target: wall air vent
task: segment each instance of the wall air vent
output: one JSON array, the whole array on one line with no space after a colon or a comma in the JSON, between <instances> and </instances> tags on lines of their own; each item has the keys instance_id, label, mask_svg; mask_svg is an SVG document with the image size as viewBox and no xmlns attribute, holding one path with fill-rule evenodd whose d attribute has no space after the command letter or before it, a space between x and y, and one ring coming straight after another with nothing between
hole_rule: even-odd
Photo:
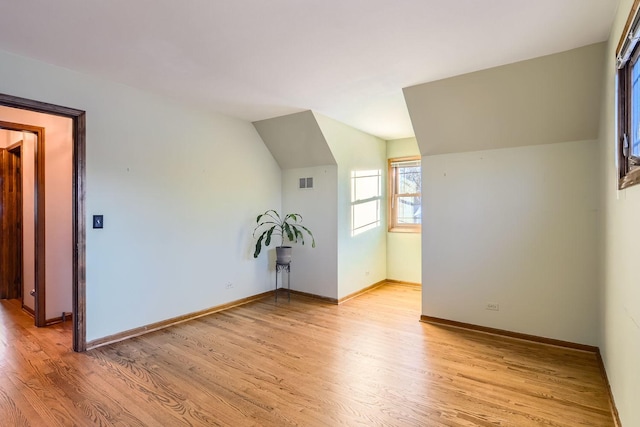
<instances>
[{"instance_id":1,"label":"wall air vent","mask_svg":"<svg viewBox=\"0 0 640 427\"><path fill-rule=\"evenodd\" d=\"M312 189L313 187L313 177L308 177L306 178L299 178L299 188L302 189Z\"/></svg>"}]
</instances>

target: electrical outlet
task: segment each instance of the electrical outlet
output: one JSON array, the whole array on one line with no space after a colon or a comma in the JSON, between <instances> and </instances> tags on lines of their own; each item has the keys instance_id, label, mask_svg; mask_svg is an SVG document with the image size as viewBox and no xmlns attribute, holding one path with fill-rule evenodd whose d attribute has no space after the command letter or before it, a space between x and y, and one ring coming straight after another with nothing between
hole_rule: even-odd
<instances>
[{"instance_id":1,"label":"electrical outlet","mask_svg":"<svg viewBox=\"0 0 640 427\"><path fill-rule=\"evenodd\" d=\"M486 306L486 310L499 311L499 304L497 303L487 303Z\"/></svg>"}]
</instances>

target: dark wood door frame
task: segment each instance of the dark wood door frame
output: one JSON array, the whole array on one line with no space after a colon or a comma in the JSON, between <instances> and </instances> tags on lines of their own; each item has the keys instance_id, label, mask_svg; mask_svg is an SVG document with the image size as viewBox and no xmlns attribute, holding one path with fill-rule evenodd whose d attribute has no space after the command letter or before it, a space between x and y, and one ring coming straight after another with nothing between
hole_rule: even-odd
<instances>
[{"instance_id":1,"label":"dark wood door frame","mask_svg":"<svg viewBox=\"0 0 640 427\"><path fill-rule=\"evenodd\" d=\"M45 274L46 270L45 261L46 257L45 248L45 195L44 172L44 158L45 128L34 126L27 124L0 121L0 129L12 131L32 133L36 135L36 144L34 147L35 167L34 188L35 199L34 202L35 224L35 277L34 281L35 297L34 309L35 315L35 324L38 328L46 326L46 289Z\"/></svg>"},{"instance_id":2,"label":"dark wood door frame","mask_svg":"<svg viewBox=\"0 0 640 427\"><path fill-rule=\"evenodd\" d=\"M73 272L72 295L73 319L73 350L79 352L86 350L86 269L85 265L86 241L85 196L86 158L86 113L81 110L41 102L0 93L0 105L15 108L70 118L72 122L73 172L72 194L73 206L72 215L73 245L72 268ZM44 275L44 268L37 273ZM44 319L45 314L43 306L42 315ZM44 201L44 187L42 187L43 197ZM41 182L45 182L43 174ZM35 214L40 216L40 210ZM41 225L44 227L44 217ZM43 150L39 153L44 154Z\"/></svg>"}]
</instances>

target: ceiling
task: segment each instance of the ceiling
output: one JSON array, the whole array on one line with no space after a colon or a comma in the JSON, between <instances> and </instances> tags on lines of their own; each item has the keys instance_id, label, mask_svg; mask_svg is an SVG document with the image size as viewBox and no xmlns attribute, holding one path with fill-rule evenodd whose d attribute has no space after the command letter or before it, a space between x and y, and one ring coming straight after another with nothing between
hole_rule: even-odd
<instances>
[{"instance_id":1,"label":"ceiling","mask_svg":"<svg viewBox=\"0 0 640 427\"><path fill-rule=\"evenodd\" d=\"M410 136L414 134L402 93L404 87L557 52L607 40L619 0L217 0L23 0L17 1L1 0L0 49L163 95L194 106L251 121L261 120L310 109L387 140Z\"/></svg>"}]
</instances>

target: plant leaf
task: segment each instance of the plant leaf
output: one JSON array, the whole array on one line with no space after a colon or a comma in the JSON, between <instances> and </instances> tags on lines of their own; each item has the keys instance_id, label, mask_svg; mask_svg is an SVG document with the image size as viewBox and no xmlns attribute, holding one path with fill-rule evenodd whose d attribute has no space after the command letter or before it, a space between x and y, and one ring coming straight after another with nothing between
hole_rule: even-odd
<instances>
[{"instance_id":1,"label":"plant leaf","mask_svg":"<svg viewBox=\"0 0 640 427\"><path fill-rule=\"evenodd\" d=\"M304 246L304 237L301 232L297 227L292 225L291 227L294 233L296 240L296 242L299 238Z\"/></svg>"},{"instance_id":2,"label":"plant leaf","mask_svg":"<svg viewBox=\"0 0 640 427\"><path fill-rule=\"evenodd\" d=\"M254 258L257 258L259 255L261 251L262 245L262 241L265 235L264 232L259 238L256 243L254 254Z\"/></svg>"},{"instance_id":3,"label":"plant leaf","mask_svg":"<svg viewBox=\"0 0 640 427\"><path fill-rule=\"evenodd\" d=\"M277 226L273 226L266 232L265 247L270 245L271 241L272 235L276 227Z\"/></svg>"},{"instance_id":4,"label":"plant leaf","mask_svg":"<svg viewBox=\"0 0 640 427\"><path fill-rule=\"evenodd\" d=\"M290 226L288 223L284 222L283 225L284 230L286 233L288 240L292 242L296 242L296 240L295 236L292 231Z\"/></svg>"},{"instance_id":5,"label":"plant leaf","mask_svg":"<svg viewBox=\"0 0 640 427\"><path fill-rule=\"evenodd\" d=\"M274 235L281 236L281 245L285 244L285 237L289 242L296 243L299 239L304 246L305 243L304 234L301 230L305 231L312 238L312 247L316 247L315 239L310 230L300 224L303 218L299 213L291 213L281 216L275 209L270 209L256 217L256 226L253 231L253 237L255 238L257 234L260 234L255 246L254 257L256 259L261 252L263 243L265 247L271 245Z\"/></svg>"},{"instance_id":6,"label":"plant leaf","mask_svg":"<svg viewBox=\"0 0 640 427\"><path fill-rule=\"evenodd\" d=\"M299 225L299 227L306 231L312 239L312 248L316 248L314 247L316 246L315 239L312 233L309 229L302 225Z\"/></svg>"},{"instance_id":7,"label":"plant leaf","mask_svg":"<svg viewBox=\"0 0 640 427\"><path fill-rule=\"evenodd\" d=\"M280 223L281 221L280 214L279 216L278 212L272 209L269 209L271 210L266 211L264 215L268 215L269 216L277 222L275 223Z\"/></svg>"}]
</instances>

